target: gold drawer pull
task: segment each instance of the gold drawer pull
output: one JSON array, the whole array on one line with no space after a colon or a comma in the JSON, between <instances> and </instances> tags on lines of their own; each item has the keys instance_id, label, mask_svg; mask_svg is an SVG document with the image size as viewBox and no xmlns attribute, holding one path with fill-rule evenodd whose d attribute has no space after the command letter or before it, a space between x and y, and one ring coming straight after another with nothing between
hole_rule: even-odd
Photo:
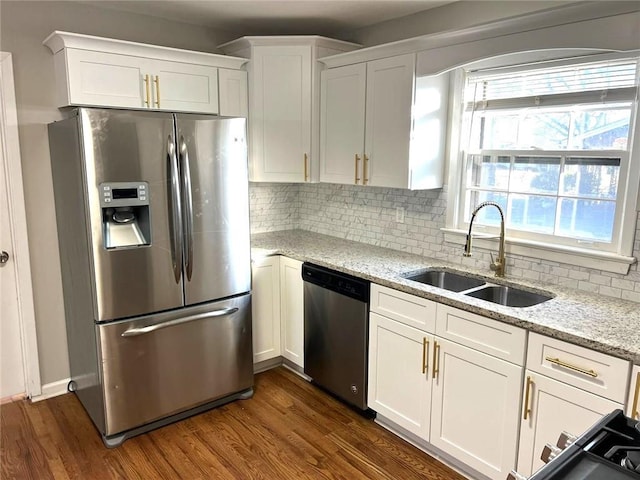
<instances>
[{"instance_id":1,"label":"gold drawer pull","mask_svg":"<svg viewBox=\"0 0 640 480\"><path fill-rule=\"evenodd\" d=\"M549 357L545 357L545 360L549 362L578 372L592 377L594 378L598 377L598 373L591 369L588 370L584 368L568 363L563 361L558 358Z\"/></svg>"},{"instance_id":2,"label":"gold drawer pull","mask_svg":"<svg viewBox=\"0 0 640 480\"><path fill-rule=\"evenodd\" d=\"M358 163L360 160L360 158L358 154L355 154L355 163L354 161L355 167L355 173L354 177L355 179L354 183L357 185L360 179L358 176Z\"/></svg>"},{"instance_id":3,"label":"gold drawer pull","mask_svg":"<svg viewBox=\"0 0 640 480\"><path fill-rule=\"evenodd\" d=\"M428 356L429 342L425 336L423 339L422 366L422 374L425 374L428 368Z\"/></svg>"},{"instance_id":4,"label":"gold drawer pull","mask_svg":"<svg viewBox=\"0 0 640 480\"><path fill-rule=\"evenodd\" d=\"M154 81L156 88L156 99L155 101L157 108L160 108L160 87L159 76L155 76Z\"/></svg>"},{"instance_id":5,"label":"gold drawer pull","mask_svg":"<svg viewBox=\"0 0 640 480\"><path fill-rule=\"evenodd\" d=\"M640 372L638 372L636 379L636 385L633 404L632 408L631 415L633 419L640 420L640 407L639 403L640 399Z\"/></svg>"},{"instance_id":6,"label":"gold drawer pull","mask_svg":"<svg viewBox=\"0 0 640 480\"><path fill-rule=\"evenodd\" d=\"M367 177L368 171L368 163L369 159L367 155L365 154L364 153L363 160L364 158L363 169L363 185L367 185L369 180Z\"/></svg>"},{"instance_id":7,"label":"gold drawer pull","mask_svg":"<svg viewBox=\"0 0 640 480\"><path fill-rule=\"evenodd\" d=\"M523 419L526 421L531 413L530 399L531 387L534 383L530 376L528 376L526 380L525 398L524 405L524 410Z\"/></svg>"},{"instance_id":8,"label":"gold drawer pull","mask_svg":"<svg viewBox=\"0 0 640 480\"><path fill-rule=\"evenodd\" d=\"M308 157L307 153L304 153L303 159L304 165L304 181L307 182L308 180Z\"/></svg>"},{"instance_id":9,"label":"gold drawer pull","mask_svg":"<svg viewBox=\"0 0 640 480\"><path fill-rule=\"evenodd\" d=\"M145 87L145 91L146 95L144 103L148 108L150 105L150 93L149 76L147 73L144 78Z\"/></svg>"},{"instance_id":10,"label":"gold drawer pull","mask_svg":"<svg viewBox=\"0 0 640 480\"><path fill-rule=\"evenodd\" d=\"M432 379L436 379L439 373L439 356L440 346L437 341L434 341L434 353L433 360Z\"/></svg>"}]
</instances>

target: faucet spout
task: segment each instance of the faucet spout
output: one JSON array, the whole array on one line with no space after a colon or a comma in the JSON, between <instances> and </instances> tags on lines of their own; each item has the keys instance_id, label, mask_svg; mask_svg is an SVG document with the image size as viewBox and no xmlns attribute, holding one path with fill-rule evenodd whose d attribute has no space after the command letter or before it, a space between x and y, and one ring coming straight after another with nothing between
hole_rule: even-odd
<instances>
[{"instance_id":1,"label":"faucet spout","mask_svg":"<svg viewBox=\"0 0 640 480\"><path fill-rule=\"evenodd\" d=\"M470 257L472 249L472 229L475 218L479 210L487 206L492 206L498 209L501 218L498 257L495 261L492 255L492 261L490 265L490 269L495 272L495 276L502 277L505 275L506 260L505 255L505 227L504 212L498 203L490 201L486 201L477 205L472 214L468 233L466 239L463 256Z\"/></svg>"}]
</instances>

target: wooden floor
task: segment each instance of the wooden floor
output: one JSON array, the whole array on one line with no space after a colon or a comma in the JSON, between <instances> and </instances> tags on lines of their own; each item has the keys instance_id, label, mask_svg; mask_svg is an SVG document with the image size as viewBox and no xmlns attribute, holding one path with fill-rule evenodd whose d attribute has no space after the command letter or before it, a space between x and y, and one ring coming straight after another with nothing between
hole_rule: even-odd
<instances>
[{"instance_id":1,"label":"wooden floor","mask_svg":"<svg viewBox=\"0 0 640 480\"><path fill-rule=\"evenodd\" d=\"M33 404L23 401L0 406L1 426L1 479L175 479L350 479L422 479L463 480L461 476L377 425L357 414L286 369L281 367L255 376L255 397L245 401L238 401L126 441L119 448L107 449L74 394L68 394Z\"/></svg>"}]
</instances>

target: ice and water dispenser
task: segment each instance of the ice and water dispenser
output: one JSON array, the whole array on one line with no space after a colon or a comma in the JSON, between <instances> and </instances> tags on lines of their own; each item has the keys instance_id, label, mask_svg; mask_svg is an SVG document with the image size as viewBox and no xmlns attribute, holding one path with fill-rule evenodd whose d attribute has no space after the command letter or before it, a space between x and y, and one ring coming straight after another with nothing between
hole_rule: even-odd
<instances>
[{"instance_id":1,"label":"ice and water dispenser","mask_svg":"<svg viewBox=\"0 0 640 480\"><path fill-rule=\"evenodd\" d=\"M151 233L149 203L149 188L147 182L112 182L99 184L102 216L104 246L108 249L145 246L151 244Z\"/></svg>"}]
</instances>

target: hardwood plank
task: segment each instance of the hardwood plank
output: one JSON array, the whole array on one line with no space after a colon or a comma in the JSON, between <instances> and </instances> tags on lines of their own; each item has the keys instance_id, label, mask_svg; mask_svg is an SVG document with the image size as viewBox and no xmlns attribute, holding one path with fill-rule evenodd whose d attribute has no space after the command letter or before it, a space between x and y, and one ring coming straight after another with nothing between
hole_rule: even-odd
<instances>
[{"instance_id":1,"label":"hardwood plank","mask_svg":"<svg viewBox=\"0 0 640 480\"><path fill-rule=\"evenodd\" d=\"M235 402L131 439L115 449L105 448L97 431L75 395L68 394L33 404L23 400L2 405L0 409L0 478L4 479L144 479L259 479L272 480L325 479L329 480L380 479L388 480L403 479L464 480L462 476L349 408L285 368L280 367L255 376L255 396L249 400Z\"/></svg>"}]
</instances>

